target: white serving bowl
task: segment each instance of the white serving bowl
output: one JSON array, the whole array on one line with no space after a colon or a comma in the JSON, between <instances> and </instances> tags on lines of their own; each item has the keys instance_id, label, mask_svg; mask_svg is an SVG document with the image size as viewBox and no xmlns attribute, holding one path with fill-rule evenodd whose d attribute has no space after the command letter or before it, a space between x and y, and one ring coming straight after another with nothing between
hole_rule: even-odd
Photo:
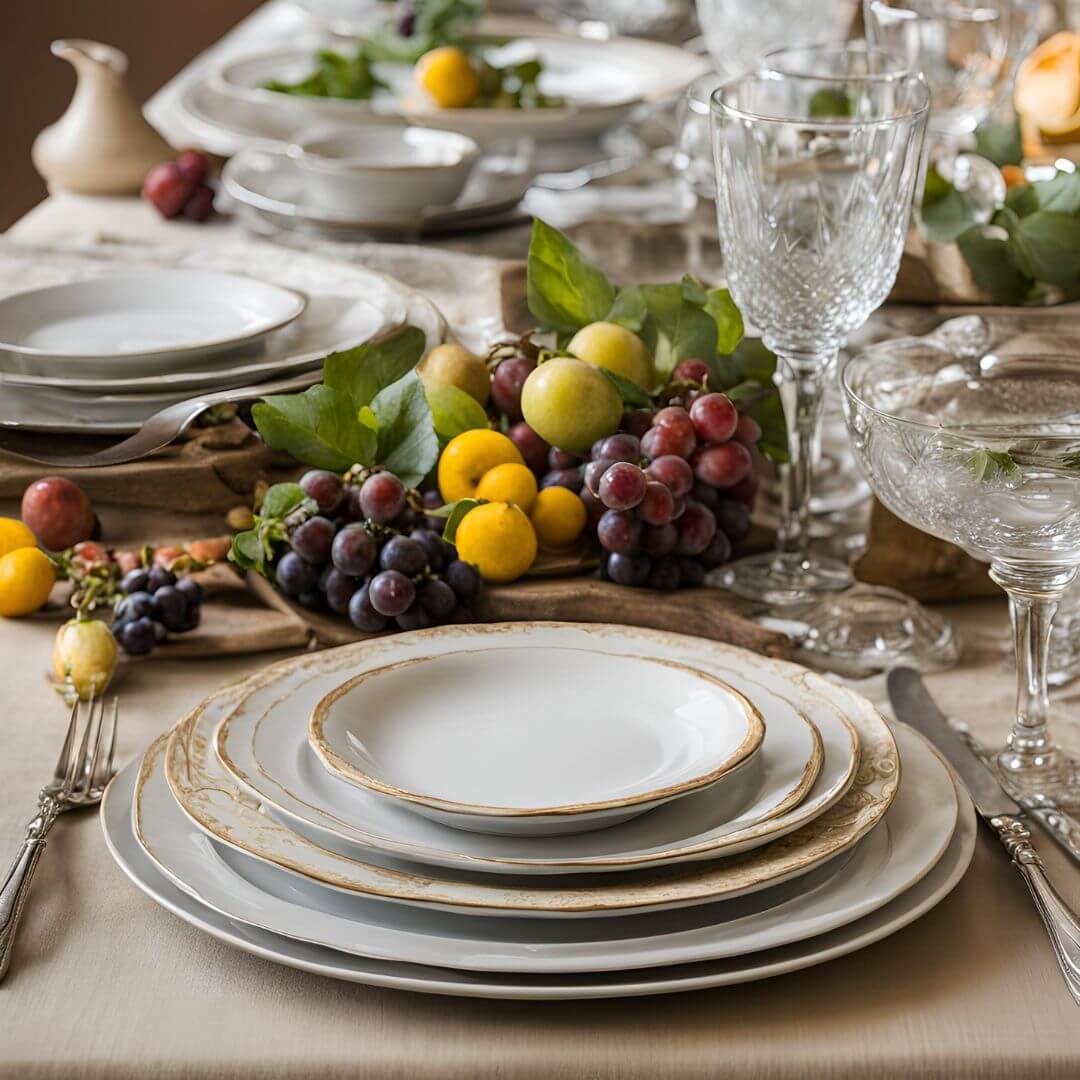
<instances>
[{"instance_id":1,"label":"white serving bowl","mask_svg":"<svg viewBox=\"0 0 1080 1080\"><path fill-rule=\"evenodd\" d=\"M409 220L430 207L449 206L460 196L479 151L476 141L454 132L428 128L373 125L359 128L315 128L289 147L288 154L309 178L311 201L330 210L347 214L361 214L368 220L388 219Z\"/></svg>"}]
</instances>

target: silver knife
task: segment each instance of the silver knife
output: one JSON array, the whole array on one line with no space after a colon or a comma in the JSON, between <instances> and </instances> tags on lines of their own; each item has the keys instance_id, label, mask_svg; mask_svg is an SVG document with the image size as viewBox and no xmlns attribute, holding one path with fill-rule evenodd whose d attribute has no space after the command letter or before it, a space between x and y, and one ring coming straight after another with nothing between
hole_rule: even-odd
<instances>
[{"instance_id":1,"label":"silver knife","mask_svg":"<svg viewBox=\"0 0 1080 1080\"><path fill-rule=\"evenodd\" d=\"M1025 880L1049 935L1068 988L1075 1001L1080 1005L1080 923L1048 880L1041 860L1034 846L1020 806L1002 788L995 773L973 752L960 734L951 728L927 691L919 674L909 668L896 668L888 674L886 687L896 717L915 728L935 745L963 781L981 817L998 836Z\"/></svg>"}]
</instances>

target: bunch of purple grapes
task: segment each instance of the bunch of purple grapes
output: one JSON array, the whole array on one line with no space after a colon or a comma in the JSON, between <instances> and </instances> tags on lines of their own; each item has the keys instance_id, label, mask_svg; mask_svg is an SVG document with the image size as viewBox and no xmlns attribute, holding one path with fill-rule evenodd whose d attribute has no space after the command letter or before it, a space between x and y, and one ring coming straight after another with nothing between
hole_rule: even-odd
<instances>
[{"instance_id":1,"label":"bunch of purple grapes","mask_svg":"<svg viewBox=\"0 0 1080 1080\"><path fill-rule=\"evenodd\" d=\"M274 569L277 587L306 608L346 615L357 629L374 634L394 625L406 631L447 623L459 606L468 606L476 599L481 583L476 568L456 558L456 550L440 537L441 522L423 513L441 504L437 491L423 495L423 508L414 508L401 481L390 471L369 473L361 483L345 483L341 476L325 470L310 470L300 479L300 487L316 504L319 511L294 527L289 536L290 550L281 556Z\"/></svg>"},{"instance_id":2,"label":"bunch of purple grapes","mask_svg":"<svg viewBox=\"0 0 1080 1080\"><path fill-rule=\"evenodd\" d=\"M115 608L112 630L119 645L130 655L146 655L169 635L190 631L199 625L203 592L199 583L189 576L180 577L163 566L133 568L120 581L121 597Z\"/></svg>"},{"instance_id":3,"label":"bunch of purple grapes","mask_svg":"<svg viewBox=\"0 0 1080 1080\"><path fill-rule=\"evenodd\" d=\"M675 380L692 386L673 403L657 410L641 409L627 413L620 432L598 441L592 448L581 493L602 551L601 576L618 584L669 590L703 585L707 572L731 559L733 544L743 540L750 530L750 510L756 491L753 450L762 433L754 419L741 414L725 394L704 390L709 368L701 361L686 361L675 370Z\"/></svg>"}]
</instances>

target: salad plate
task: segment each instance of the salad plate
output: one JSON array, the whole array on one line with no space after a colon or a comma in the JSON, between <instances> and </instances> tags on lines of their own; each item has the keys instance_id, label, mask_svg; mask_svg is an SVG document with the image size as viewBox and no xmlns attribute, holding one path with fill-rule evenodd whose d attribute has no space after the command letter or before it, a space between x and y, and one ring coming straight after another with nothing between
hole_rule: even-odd
<instances>
[{"instance_id":1,"label":"salad plate","mask_svg":"<svg viewBox=\"0 0 1080 1080\"><path fill-rule=\"evenodd\" d=\"M964 876L973 855L976 837L976 818L966 793L956 791L961 805L957 826L943 855L922 879L873 912L846 925L793 944L743 956L684 965L580 975L522 975L474 972L361 957L254 927L223 915L193 897L170 880L140 847L133 830L133 797L140 766L136 761L115 777L102 802L101 821L109 851L129 880L153 900L185 922L242 951L299 970L358 983L417 992L482 998L556 1000L641 996L744 983L806 968L856 951L909 925L945 898ZM205 842L204 857L212 841Z\"/></svg>"},{"instance_id":2,"label":"salad plate","mask_svg":"<svg viewBox=\"0 0 1080 1080\"><path fill-rule=\"evenodd\" d=\"M707 647L679 653L684 661L716 674L755 702L765 718L766 731L760 752L724 785L687 797L620 825L570 837L511 838L454 831L347 784L325 771L307 743L307 717L318 699L358 666L356 661L310 671L302 669L269 681L245 696L219 726L215 738L217 755L230 774L263 805L267 813L321 846L361 859L382 853L419 863L495 873L538 874L615 871L704 859L751 849L798 827L842 797L854 778L859 751L852 727L833 704L804 687L784 681L773 660ZM657 638L656 652L667 654L668 642Z\"/></svg>"},{"instance_id":3,"label":"salad plate","mask_svg":"<svg viewBox=\"0 0 1080 1080\"><path fill-rule=\"evenodd\" d=\"M661 636L673 644L690 639L598 624L518 623L445 627L361 642L325 653L281 662L200 706L174 729L167 749L166 774L177 802L201 829L227 844L274 865L349 894L466 913L556 917L602 916L690 906L749 893L802 875L852 847L877 824L895 796L901 767L892 734L867 700L820 680L822 689L842 709L859 734L860 767L845 797L792 833L736 859L643 870L630 877L605 875L596 881L546 884L531 878L522 883L462 872L418 873L416 866L387 858L352 859L316 845L260 812L259 804L241 789L213 752L213 732L238 701L259 686L300 667L357 663L361 658L380 667L387 650L415 649L422 656L436 640L448 649L505 648L526 639L535 646L549 644L625 653L628 640L636 644L639 655L652 655L651 643Z\"/></svg>"},{"instance_id":4,"label":"salad plate","mask_svg":"<svg viewBox=\"0 0 1080 1080\"><path fill-rule=\"evenodd\" d=\"M66 377L153 375L181 368L206 367L228 350L255 347L264 337L298 319L307 306L307 297L293 289L233 273L160 269L137 274L119 273L82 282L62 284L12 294L0 300L0 352L5 353L6 368L25 374L49 373Z\"/></svg>"},{"instance_id":5,"label":"salad plate","mask_svg":"<svg viewBox=\"0 0 1080 1080\"><path fill-rule=\"evenodd\" d=\"M725 958L789 944L851 922L886 904L929 872L947 848L957 823L958 799L949 770L925 741L909 729L899 728L898 739L906 766L899 794L880 825L854 851L799 879L746 897L692 909L601 920L472 919L468 917L349 898L323 886L295 882L291 876L232 849L208 842L173 801L161 767L166 737L159 738L142 763L131 808L133 828L141 846L167 876L202 904L249 925L356 955L480 971L550 974L610 971Z\"/></svg>"},{"instance_id":6,"label":"salad plate","mask_svg":"<svg viewBox=\"0 0 1080 1080\"><path fill-rule=\"evenodd\" d=\"M351 677L320 700L312 710L308 737L312 748L331 774L447 826L474 832L532 836L577 833L614 825L691 793L720 784L759 751L766 728L760 713L742 694L714 676L671 661L547 645L535 648L523 641L514 647L429 655L396 662Z\"/></svg>"}]
</instances>

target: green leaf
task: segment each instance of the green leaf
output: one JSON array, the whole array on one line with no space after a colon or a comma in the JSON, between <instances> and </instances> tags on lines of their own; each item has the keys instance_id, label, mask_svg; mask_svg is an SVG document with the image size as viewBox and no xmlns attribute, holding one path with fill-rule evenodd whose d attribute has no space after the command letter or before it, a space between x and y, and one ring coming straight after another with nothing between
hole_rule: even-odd
<instances>
[{"instance_id":1,"label":"green leaf","mask_svg":"<svg viewBox=\"0 0 1080 1080\"><path fill-rule=\"evenodd\" d=\"M708 294L704 287L690 274L684 274L680 283L683 297L690 302L695 304L701 307L705 307L708 301Z\"/></svg>"},{"instance_id":2,"label":"green leaf","mask_svg":"<svg viewBox=\"0 0 1080 1080\"><path fill-rule=\"evenodd\" d=\"M635 383L608 369L599 366L599 369L616 387L624 404L637 408L645 408L650 406L650 396Z\"/></svg>"},{"instance_id":3,"label":"green leaf","mask_svg":"<svg viewBox=\"0 0 1080 1080\"><path fill-rule=\"evenodd\" d=\"M1009 241L987 235L982 227L976 226L961 235L957 241L959 249L969 267L973 279L978 286L988 292L996 303L1015 305L1023 303L1030 291L1033 283L1016 264Z\"/></svg>"},{"instance_id":4,"label":"green leaf","mask_svg":"<svg viewBox=\"0 0 1080 1080\"><path fill-rule=\"evenodd\" d=\"M534 219L527 261L527 299L529 310L542 326L570 334L583 326L603 319L611 309L615 300L615 290L604 274L584 256L561 232L538 219Z\"/></svg>"},{"instance_id":5,"label":"green leaf","mask_svg":"<svg viewBox=\"0 0 1080 1080\"><path fill-rule=\"evenodd\" d=\"M381 390L395 382L414 368L422 356L426 341L425 335L417 328L409 326L391 338L380 342L367 344L332 354L325 359L323 369L323 384L350 396L357 410L368 405Z\"/></svg>"},{"instance_id":6,"label":"green leaf","mask_svg":"<svg viewBox=\"0 0 1080 1080\"><path fill-rule=\"evenodd\" d=\"M713 318L717 326L717 352L726 355L734 352L744 335L744 322L740 311L727 289L713 289L707 295L705 309Z\"/></svg>"},{"instance_id":7,"label":"green leaf","mask_svg":"<svg viewBox=\"0 0 1080 1080\"><path fill-rule=\"evenodd\" d=\"M343 472L355 464L373 464L377 438L372 431L358 422L356 409L348 396L324 385L315 385L298 395L274 395L253 406L252 416L261 435L270 449L287 452L304 464L339 472Z\"/></svg>"},{"instance_id":8,"label":"green leaf","mask_svg":"<svg viewBox=\"0 0 1080 1080\"><path fill-rule=\"evenodd\" d=\"M980 126L975 133L976 145L976 152L998 166L1022 164L1023 157L1021 133L1018 117L1014 116L1011 121L990 123Z\"/></svg>"},{"instance_id":9,"label":"green leaf","mask_svg":"<svg viewBox=\"0 0 1080 1080\"><path fill-rule=\"evenodd\" d=\"M439 455L439 445L423 386L415 372L410 372L378 393L371 403L371 409L378 422L378 440L377 461L396 475L408 487L418 485L435 465Z\"/></svg>"},{"instance_id":10,"label":"green leaf","mask_svg":"<svg viewBox=\"0 0 1080 1080\"><path fill-rule=\"evenodd\" d=\"M656 373L662 378L666 378L680 361L690 358L699 358L707 361L717 352L717 325L713 318L704 308L686 299L681 283L641 286L641 291L650 316L651 328L655 335L655 343L647 341L653 350Z\"/></svg>"},{"instance_id":11,"label":"green leaf","mask_svg":"<svg viewBox=\"0 0 1080 1080\"><path fill-rule=\"evenodd\" d=\"M777 365L777 357L757 338L744 338L742 342L728 355L715 358L710 366L716 377L716 385L725 390L747 381L751 381L763 386L771 386Z\"/></svg>"},{"instance_id":12,"label":"green leaf","mask_svg":"<svg viewBox=\"0 0 1080 1080\"><path fill-rule=\"evenodd\" d=\"M1080 214L1080 172L1059 172L1054 178L1044 181L1039 181L1031 185L1038 199L1038 206L1045 210L1051 210L1071 215Z\"/></svg>"},{"instance_id":13,"label":"green leaf","mask_svg":"<svg viewBox=\"0 0 1080 1080\"><path fill-rule=\"evenodd\" d=\"M1002 476L1012 475L1018 471L1018 467L1016 463L1008 452L996 452L981 448L971 455L966 462L967 467L976 481L980 482L992 480Z\"/></svg>"},{"instance_id":14,"label":"green leaf","mask_svg":"<svg viewBox=\"0 0 1080 1080\"><path fill-rule=\"evenodd\" d=\"M431 413L434 428L439 437L447 441L468 430L488 427L488 417L483 407L472 396L455 386L430 382L423 387Z\"/></svg>"},{"instance_id":15,"label":"green leaf","mask_svg":"<svg viewBox=\"0 0 1080 1080\"><path fill-rule=\"evenodd\" d=\"M927 203L925 194L921 212L921 222L923 231L927 239L934 243L952 243L965 231L978 222L973 201L966 193L960 192L950 185L944 194L936 194L932 202ZM929 191L930 181L928 174L927 188Z\"/></svg>"},{"instance_id":16,"label":"green leaf","mask_svg":"<svg viewBox=\"0 0 1080 1080\"><path fill-rule=\"evenodd\" d=\"M256 569L261 572L264 567L264 555L263 546L257 530L251 529L236 534L233 538L229 555L229 559L244 570Z\"/></svg>"},{"instance_id":17,"label":"green leaf","mask_svg":"<svg viewBox=\"0 0 1080 1080\"><path fill-rule=\"evenodd\" d=\"M482 504L485 500L463 498L441 509L449 510L442 538L451 543L455 542L456 532L462 520L469 511Z\"/></svg>"},{"instance_id":18,"label":"green leaf","mask_svg":"<svg viewBox=\"0 0 1080 1080\"><path fill-rule=\"evenodd\" d=\"M810 118L847 117L853 115L853 103L846 91L823 88L812 95L808 108L808 114Z\"/></svg>"},{"instance_id":19,"label":"green leaf","mask_svg":"<svg viewBox=\"0 0 1080 1080\"><path fill-rule=\"evenodd\" d=\"M1042 210L1022 219L1010 236L1016 262L1035 280L1065 287L1074 285L1080 278L1080 219L1055 211Z\"/></svg>"},{"instance_id":20,"label":"green leaf","mask_svg":"<svg viewBox=\"0 0 1080 1080\"><path fill-rule=\"evenodd\" d=\"M950 182L945 179L932 165L928 170L925 178L923 196L921 205L923 210L935 204L954 190Z\"/></svg>"},{"instance_id":21,"label":"green leaf","mask_svg":"<svg viewBox=\"0 0 1080 1080\"><path fill-rule=\"evenodd\" d=\"M641 333L648 317L648 312L640 286L630 286L619 290L611 308L603 320L615 323L635 333Z\"/></svg>"},{"instance_id":22,"label":"green leaf","mask_svg":"<svg viewBox=\"0 0 1080 1080\"><path fill-rule=\"evenodd\" d=\"M1034 186L1026 184L1011 187L1006 194L1005 207L1021 218L1037 211L1040 207L1040 201Z\"/></svg>"}]
</instances>

